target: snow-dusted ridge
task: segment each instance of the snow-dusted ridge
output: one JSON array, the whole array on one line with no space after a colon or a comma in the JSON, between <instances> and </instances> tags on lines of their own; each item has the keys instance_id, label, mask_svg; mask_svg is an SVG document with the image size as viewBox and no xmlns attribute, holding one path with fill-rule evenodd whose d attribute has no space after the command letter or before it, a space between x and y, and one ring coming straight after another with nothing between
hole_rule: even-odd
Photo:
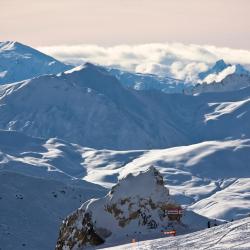
<instances>
[{"instance_id":1,"label":"snow-dusted ridge","mask_svg":"<svg viewBox=\"0 0 250 250\"><path fill-rule=\"evenodd\" d=\"M242 65L238 64L235 65L227 64L222 60L219 60L212 68L205 72L199 73L200 79L195 87L186 89L183 91L187 94L197 94L209 92L222 92L233 91L249 87L250 85L250 72L245 69Z\"/></svg>"},{"instance_id":2,"label":"snow-dusted ridge","mask_svg":"<svg viewBox=\"0 0 250 250\"><path fill-rule=\"evenodd\" d=\"M34 49L30 47L15 41L8 41L4 42L0 42L0 84L9 83L31 78L46 74L53 74L61 72L66 70L72 68L72 66L65 65L57 60Z\"/></svg>"},{"instance_id":3,"label":"snow-dusted ridge","mask_svg":"<svg viewBox=\"0 0 250 250\"><path fill-rule=\"evenodd\" d=\"M0 86L0 129L21 131L31 136L48 138L57 137L89 147L115 149L142 149L163 148L191 144L208 140L223 140L227 138L250 138L250 132L248 124L250 119L249 106L249 98L250 88L229 93L210 93L200 96L188 96L181 94L165 94L159 91L137 91L124 88L115 77L109 74L104 68L89 64L68 72L55 75L41 76L33 79L7 85ZM227 109L220 108L229 104L237 108ZM216 120L207 119L215 116ZM216 116L219 109L220 115Z\"/></svg>"},{"instance_id":4,"label":"snow-dusted ridge","mask_svg":"<svg viewBox=\"0 0 250 250\"><path fill-rule=\"evenodd\" d=\"M157 90L161 91L165 93L182 93L187 89L191 88L193 85L184 81L165 76L166 77L151 74L147 74L130 72L112 68L107 68L108 72L113 75L116 76L123 86L134 89L139 90Z\"/></svg>"}]
</instances>

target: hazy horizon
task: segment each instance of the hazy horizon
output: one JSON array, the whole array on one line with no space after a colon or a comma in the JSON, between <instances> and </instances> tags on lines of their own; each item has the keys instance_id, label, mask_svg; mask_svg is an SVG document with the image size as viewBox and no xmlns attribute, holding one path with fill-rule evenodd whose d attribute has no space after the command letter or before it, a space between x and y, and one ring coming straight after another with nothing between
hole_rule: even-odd
<instances>
[{"instance_id":1,"label":"hazy horizon","mask_svg":"<svg viewBox=\"0 0 250 250\"><path fill-rule=\"evenodd\" d=\"M74 0L70 1L64 0L55 0L51 1L47 0L39 1L25 0L21 1L17 0L1 0L1 7L2 13L0 19L2 24L0 28L0 40L16 40L34 47L58 45L91 44L97 44L103 46L110 46L122 44L162 43L169 42L167 43L177 42L188 44L193 43L202 45L207 44L222 47L228 47L242 49L250 49L250 20L248 12L250 8L250 1L246 0L212 0L208 1L194 0L159 0L155 1L149 0Z\"/></svg>"}]
</instances>

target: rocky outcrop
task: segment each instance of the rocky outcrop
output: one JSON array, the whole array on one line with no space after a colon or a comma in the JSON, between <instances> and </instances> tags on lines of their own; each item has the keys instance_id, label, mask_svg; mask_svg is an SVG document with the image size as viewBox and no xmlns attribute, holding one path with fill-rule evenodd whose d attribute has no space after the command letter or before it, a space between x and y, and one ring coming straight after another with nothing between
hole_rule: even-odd
<instances>
[{"instance_id":1,"label":"rocky outcrop","mask_svg":"<svg viewBox=\"0 0 250 250\"><path fill-rule=\"evenodd\" d=\"M163 178L155 168L151 167L147 171L134 175L130 174L115 185L106 196L100 199L93 199L86 202L75 212L67 217L64 221L61 227L59 236L56 247L57 250L66 249L80 249L90 245L98 245L104 243L107 238L112 237L114 238L128 235L135 231L142 233L146 233L151 232L156 229L162 229L167 225L170 220L179 220L175 217L169 218L166 212L168 208L181 208L174 201L169 194L169 190L164 185Z\"/></svg>"},{"instance_id":2,"label":"rocky outcrop","mask_svg":"<svg viewBox=\"0 0 250 250\"><path fill-rule=\"evenodd\" d=\"M94 225L92 219L91 214L84 211L80 209L75 212L67 217L62 226L60 231L59 238L57 242L56 249L70 249L77 248L81 247L85 245L98 245L104 243L104 241L101 236L106 237L110 235L110 231L105 233L106 230L99 229L94 229ZM76 225L79 224L79 226Z\"/></svg>"}]
</instances>

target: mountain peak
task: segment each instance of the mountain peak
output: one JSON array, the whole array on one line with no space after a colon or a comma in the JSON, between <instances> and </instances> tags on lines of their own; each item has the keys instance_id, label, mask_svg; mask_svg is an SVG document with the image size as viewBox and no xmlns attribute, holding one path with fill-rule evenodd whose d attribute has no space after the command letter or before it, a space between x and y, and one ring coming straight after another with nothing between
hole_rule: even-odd
<instances>
[{"instance_id":1,"label":"mountain peak","mask_svg":"<svg viewBox=\"0 0 250 250\"><path fill-rule=\"evenodd\" d=\"M153 199L151 200L165 201L169 199L169 191L164 185L163 177L160 173L155 167L151 166L145 171L140 172L134 175L130 173L119 181L117 185L112 188L109 194L112 201L117 200L121 197L127 197L138 196L143 198L150 197Z\"/></svg>"},{"instance_id":2,"label":"mountain peak","mask_svg":"<svg viewBox=\"0 0 250 250\"><path fill-rule=\"evenodd\" d=\"M69 70L62 73L57 76L61 76L65 78L71 82L73 81L73 82L85 87L89 88L113 98L116 96L120 96L120 99L123 99L124 91L125 90L117 79L117 78L110 74L108 72L106 69L100 66L92 64L93 63L86 63L82 65L81 65Z\"/></svg>"},{"instance_id":3,"label":"mountain peak","mask_svg":"<svg viewBox=\"0 0 250 250\"><path fill-rule=\"evenodd\" d=\"M228 67L232 65L231 64L227 64L223 59L221 59L217 61L216 62L211 68L206 71L202 72L198 74L200 80L204 80L207 77L212 74L217 74L224 70Z\"/></svg>"},{"instance_id":4,"label":"mountain peak","mask_svg":"<svg viewBox=\"0 0 250 250\"><path fill-rule=\"evenodd\" d=\"M218 68L216 69L220 68L219 69L225 68L229 65L228 64L227 65L223 59L219 59L221 60L216 61L215 66L214 64L213 68Z\"/></svg>"},{"instance_id":5,"label":"mountain peak","mask_svg":"<svg viewBox=\"0 0 250 250\"><path fill-rule=\"evenodd\" d=\"M0 43L0 84L15 82L47 74L55 74L69 69L71 66L66 65L53 58L50 56L46 55L39 51L16 41L5 41Z\"/></svg>"},{"instance_id":6,"label":"mountain peak","mask_svg":"<svg viewBox=\"0 0 250 250\"><path fill-rule=\"evenodd\" d=\"M233 66L235 66L235 72L233 73L238 74L250 75L250 72L244 68L241 64L237 64Z\"/></svg>"},{"instance_id":7,"label":"mountain peak","mask_svg":"<svg viewBox=\"0 0 250 250\"><path fill-rule=\"evenodd\" d=\"M36 52L34 53L39 53L43 54L42 52L38 51L31 47L21 43L17 41L3 41L5 42L0 42L0 52L3 51L12 51L14 50L19 52L20 53L26 53L32 51L33 53Z\"/></svg>"}]
</instances>

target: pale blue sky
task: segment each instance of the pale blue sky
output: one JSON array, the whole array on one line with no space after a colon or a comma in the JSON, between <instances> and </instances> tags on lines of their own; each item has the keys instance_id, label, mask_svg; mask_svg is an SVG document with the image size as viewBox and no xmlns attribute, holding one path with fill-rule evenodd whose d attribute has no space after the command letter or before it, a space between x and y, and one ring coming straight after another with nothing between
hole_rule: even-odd
<instances>
[{"instance_id":1,"label":"pale blue sky","mask_svg":"<svg viewBox=\"0 0 250 250\"><path fill-rule=\"evenodd\" d=\"M218 46L225 46L235 48L250 49L250 0L0 0L1 4L0 27L0 40L16 40L34 46L41 46L65 44L81 44L86 43L107 46L119 44L135 44L157 42L177 42L203 44L212 44Z\"/></svg>"}]
</instances>

